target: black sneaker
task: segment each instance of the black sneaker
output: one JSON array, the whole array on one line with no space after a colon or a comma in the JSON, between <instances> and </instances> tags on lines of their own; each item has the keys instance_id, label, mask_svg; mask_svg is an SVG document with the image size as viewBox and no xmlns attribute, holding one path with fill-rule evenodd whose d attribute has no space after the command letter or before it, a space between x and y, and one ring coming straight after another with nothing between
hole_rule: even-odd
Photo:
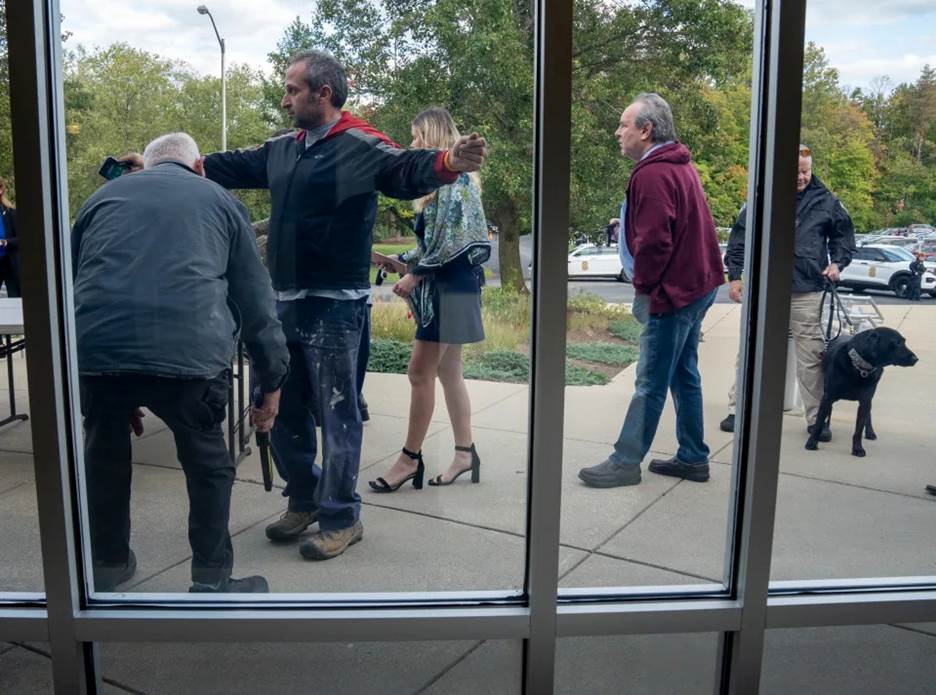
<instances>
[{"instance_id":1,"label":"black sneaker","mask_svg":"<svg viewBox=\"0 0 936 695\"><path fill-rule=\"evenodd\" d=\"M587 486L601 488L636 485L641 481L640 465L619 465L607 459L601 463L593 466L580 469L578 476Z\"/></svg>"},{"instance_id":2,"label":"black sneaker","mask_svg":"<svg viewBox=\"0 0 936 695\"><path fill-rule=\"evenodd\" d=\"M114 592L117 586L126 582L134 575L137 569L137 562L134 551L130 549L128 555L127 562L122 565L95 565L94 570L94 578L95 590L101 592Z\"/></svg>"},{"instance_id":3,"label":"black sneaker","mask_svg":"<svg viewBox=\"0 0 936 695\"><path fill-rule=\"evenodd\" d=\"M735 414L729 414L726 418L721 421L719 426L721 431L726 432L734 432L735 420Z\"/></svg>"},{"instance_id":4,"label":"black sneaker","mask_svg":"<svg viewBox=\"0 0 936 695\"><path fill-rule=\"evenodd\" d=\"M677 477L696 482L706 482L709 478L709 466L707 463L701 464L688 464L678 460L675 456L667 460L659 459L653 459L649 465L649 470L657 474Z\"/></svg>"},{"instance_id":5,"label":"black sneaker","mask_svg":"<svg viewBox=\"0 0 936 695\"><path fill-rule=\"evenodd\" d=\"M190 593L269 593L269 586L267 581L263 576L255 575L239 579L229 578L214 585L197 582L193 582L189 590Z\"/></svg>"},{"instance_id":6,"label":"black sneaker","mask_svg":"<svg viewBox=\"0 0 936 695\"><path fill-rule=\"evenodd\" d=\"M823 442L830 442L832 437L831 432L829 425L825 425L822 430L818 437L818 441ZM807 433L811 435L815 429L815 425L811 425L807 427Z\"/></svg>"}]
</instances>

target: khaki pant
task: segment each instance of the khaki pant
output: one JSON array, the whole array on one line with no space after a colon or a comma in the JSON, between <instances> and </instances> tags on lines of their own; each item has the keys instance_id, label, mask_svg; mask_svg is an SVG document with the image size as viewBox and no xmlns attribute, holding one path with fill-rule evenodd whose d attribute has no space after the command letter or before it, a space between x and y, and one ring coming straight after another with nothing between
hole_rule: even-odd
<instances>
[{"instance_id":1,"label":"khaki pant","mask_svg":"<svg viewBox=\"0 0 936 695\"><path fill-rule=\"evenodd\" d=\"M797 379L808 425L815 422L823 392L822 354L825 346L821 331L819 311L821 298L821 292L791 294L790 330L792 334L797 361ZM729 412L734 415L736 407L736 379L729 390ZM736 357L735 374L740 369L740 351Z\"/></svg>"}]
</instances>

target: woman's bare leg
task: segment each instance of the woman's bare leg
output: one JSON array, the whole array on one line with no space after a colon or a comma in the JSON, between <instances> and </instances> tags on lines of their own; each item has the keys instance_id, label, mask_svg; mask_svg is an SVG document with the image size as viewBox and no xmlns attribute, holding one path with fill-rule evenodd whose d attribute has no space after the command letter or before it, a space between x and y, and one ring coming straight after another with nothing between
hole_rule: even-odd
<instances>
[{"instance_id":1,"label":"woman's bare leg","mask_svg":"<svg viewBox=\"0 0 936 695\"><path fill-rule=\"evenodd\" d=\"M418 452L421 448L430 424L434 410L435 380L439 370L439 366L449 345L415 339L407 374L411 385L411 399L407 434L404 447L413 452ZM383 477L390 486L396 486L398 482L404 479L416 470L417 462L401 452L396 461Z\"/></svg>"},{"instance_id":2,"label":"woman's bare leg","mask_svg":"<svg viewBox=\"0 0 936 695\"><path fill-rule=\"evenodd\" d=\"M469 447L473 442L471 430L471 408L469 395L463 375L462 366L462 345L450 345L443 355L438 368L438 376L442 385L453 431L456 446ZM456 451L450 468L442 475L442 482L447 482L453 479L458 473L471 468L471 453Z\"/></svg>"}]
</instances>

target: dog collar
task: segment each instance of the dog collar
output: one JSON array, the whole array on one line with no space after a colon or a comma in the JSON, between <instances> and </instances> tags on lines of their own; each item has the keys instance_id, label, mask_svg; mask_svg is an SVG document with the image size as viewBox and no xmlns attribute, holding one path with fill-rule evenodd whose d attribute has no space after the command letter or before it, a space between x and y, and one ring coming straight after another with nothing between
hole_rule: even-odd
<instances>
[{"instance_id":1,"label":"dog collar","mask_svg":"<svg viewBox=\"0 0 936 695\"><path fill-rule=\"evenodd\" d=\"M877 368L872 365L862 358L858 352L853 347L847 351L853 366L858 372L862 378L866 378L875 372Z\"/></svg>"}]
</instances>

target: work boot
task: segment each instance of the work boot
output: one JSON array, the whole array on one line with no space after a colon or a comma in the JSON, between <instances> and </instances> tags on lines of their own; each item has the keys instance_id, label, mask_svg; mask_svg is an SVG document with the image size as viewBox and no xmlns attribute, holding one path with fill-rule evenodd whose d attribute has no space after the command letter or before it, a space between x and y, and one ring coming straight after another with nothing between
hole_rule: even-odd
<instances>
[{"instance_id":1,"label":"work boot","mask_svg":"<svg viewBox=\"0 0 936 695\"><path fill-rule=\"evenodd\" d=\"M735 414L729 414L726 418L721 421L719 426L721 431L726 432L734 432L735 420Z\"/></svg>"},{"instance_id":2,"label":"work boot","mask_svg":"<svg viewBox=\"0 0 936 695\"><path fill-rule=\"evenodd\" d=\"M696 482L706 482L709 478L709 467L708 463L696 464L689 464L681 461L675 456L669 459L653 459L648 467L650 471L662 475L677 477Z\"/></svg>"},{"instance_id":3,"label":"work boot","mask_svg":"<svg viewBox=\"0 0 936 695\"><path fill-rule=\"evenodd\" d=\"M130 548L126 563L121 565L100 565L96 564L94 567L94 581L95 589L99 592L113 592L117 586L126 582L135 574L137 567L137 562L134 551Z\"/></svg>"},{"instance_id":4,"label":"work boot","mask_svg":"<svg viewBox=\"0 0 936 695\"><path fill-rule=\"evenodd\" d=\"M341 555L349 546L361 541L363 534L363 526L359 519L352 527L334 530L322 530L312 535L301 544L300 552L303 557L314 560L325 560Z\"/></svg>"},{"instance_id":5,"label":"work boot","mask_svg":"<svg viewBox=\"0 0 936 695\"><path fill-rule=\"evenodd\" d=\"M317 521L318 513L313 511L307 512L301 512L286 511L279 520L268 525L265 530L267 538L273 541L286 541L291 540L299 536L304 530Z\"/></svg>"},{"instance_id":6,"label":"work boot","mask_svg":"<svg viewBox=\"0 0 936 695\"><path fill-rule=\"evenodd\" d=\"M215 584L209 584L198 582L193 582L189 590L190 593L269 593L269 586L267 581L263 576L255 575L240 579L228 578Z\"/></svg>"},{"instance_id":7,"label":"work boot","mask_svg":"<svg viewBox=\"0 0 936 695\"><path fill-rule=\"evenodd\" d=\"M832 437L831 432L829 425L824 425L822 430L818 437L818 441L823 442L830 442ZM815 429L815 425L811 425L807 427L807 433L811 435Z\"/></svg>"},{"instance_id":8,"label":"work boot","mask_svg":"<svg viewBox=\"0 0 936 695\"><path fill-rule=\"evenodd\" d=\"M601 463L593 466L580 469L578 476L587 486L602 488L635 485L640 483L641 474L639 465L621 465L607 459Z\"/></svg>"}]
</instances>

